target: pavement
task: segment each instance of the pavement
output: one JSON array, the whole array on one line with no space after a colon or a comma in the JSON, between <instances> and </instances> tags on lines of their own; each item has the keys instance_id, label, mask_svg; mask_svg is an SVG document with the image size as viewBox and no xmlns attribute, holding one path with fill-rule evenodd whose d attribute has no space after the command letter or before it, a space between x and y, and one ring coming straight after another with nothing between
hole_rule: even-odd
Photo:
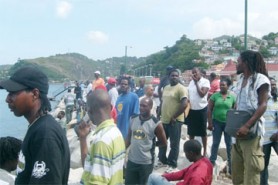
<instances>
[{"instance_id":1,"label":"pavement","mask_svg":"<svg viewBox=\"0 0 278 185\"><path fill-rule=\"evenodd\" d=\"M71 185L75 185L79 184L83 171L81 163L80 149L78 137L76 135L73 128L67 131L67 137L69 142L71 155L71 166L68 184ZM228 185L232 184L231 178L225 174L219 172L225 167L226 163L226 159L225 154L226 153L224 140L223 136L220 145L217 159L216 164L213 171L213 181L212 185ZM278 185L278 157L273 149L272 149L269 166L269 185ZM182 128L182 133L180 145L180 151L178 161L178 168L179 170L189 166L191 164L186 158L184 153L182 149L185 141L188 140L187 134L187 128L184 124ZM212 143L212 137L209 131L208 134L208 144L207 153L209 157ZM64 109L63 101L60 102L63 102L59 104L53 113L54 117L59 111ZM164 168L154 169L154 172L163 174L168 167L162 167ZM93 139L92 132L88 137L88 144ZM77 120L73 119L69 124L75 124ZM201 144L201 138L197 137L195 139L199 140ZM156 154L158 154L158 148L156 148ZM75 117L75 115L72 116ZM157 163L157 157L156 160Z\"/></svg>"}]
</instances>

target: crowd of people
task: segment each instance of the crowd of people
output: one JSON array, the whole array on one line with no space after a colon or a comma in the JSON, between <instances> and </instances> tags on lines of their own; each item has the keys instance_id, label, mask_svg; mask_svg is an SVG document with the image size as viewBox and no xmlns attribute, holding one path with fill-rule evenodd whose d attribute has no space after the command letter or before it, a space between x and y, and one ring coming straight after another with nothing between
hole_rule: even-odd
<instances>
[{"instance_id":1,"label":"crowd of people","mask_svg":"<svg viewBox=\"0 0 278 185\"><path fill-rule=\"evenodd\" d=\"M49 84L47 76L37 68L25 67L18 70L9 79L0 82L0 88L8 91L6 102L15 116L24 116L29 124L27 132L23 141L10 137L0 138L0 181L9 184L68 184L70 161L70 153L69 146L66 136L66 126L72 119L72 113L76 109L78 122L76 129L80 144L81 161L84 171L79 183L84 184L179 184L208 185L212 184L213 174L213 168L216 164L218 150L223 132L226 146L228 173L231 177L233 184L253 185L260 184L268 184L268 170L271 148L278 154L278 110L276 80L268 77L264 60L260 53L248 50L241 53L237 61L237 73L239 77L236 84L232 84L231 79L212 73L207 78L202 69L196 67L192 69L191 81L187 87L182 84L180 70L171 66L166 67L166 73L157 87L147 84L144 78L139 78L139 85L136 89L134 83L130 77L124 76L118 79L111 77L106 82L101 77L101 71L95 71L95 80L86 82L86 87L77 82L73 91L69 88L67 93L64 97L65 111L60 111L56 119L50 114L51 107L47 97ZM238 129L234 138L225 132L227 113L229 109L244 110L255 110L251 118ZM186 122L189 138L183 145L183 151L186 157L193 164L183 169L177 169L181 138L182 126ZM207 130L212 131L212 145L210 155L207 149ZM258 125L255 137L246 139L245 137L254 125ZM92 129L91 124L97 126L93 132L94 138L89 144L87 138ZM152 171L165 166L165 173L160 175ZM10 172L17 168L17 175L13 176ZM190 108L188 115L184 115L186 108ZM194 137L201 137L201 143ZM85 122L86 115L90 121ZM155 153L156 146L159 152Z\"/></svg>"}]
</instances>

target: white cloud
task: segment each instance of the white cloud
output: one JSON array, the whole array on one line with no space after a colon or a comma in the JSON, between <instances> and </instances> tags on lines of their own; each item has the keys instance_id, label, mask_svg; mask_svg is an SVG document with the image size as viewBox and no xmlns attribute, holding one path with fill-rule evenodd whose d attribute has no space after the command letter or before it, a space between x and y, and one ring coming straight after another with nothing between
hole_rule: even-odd
<instances>
[{"instance_id":1,"label":"white cloud","mask_svg":"<svg viewBox=\"0 0 278 185\"><path fill-rule=\"evenodd\" d=\"M72 9L72 6L69 2L65 1L60 1L57 6L56 8L56 12L58 16L62 18L66 18L68 16Z\"/></svg>"},{"instance_id":2,"label":"white cloud","mask_svg":"<svg viewBox=\"0 0 278 185\"><path fill-rule=\"evenodd\" d=\"M88 39L94 43L103 44L107 42L108 42L109 38L109 36L103 32L99 31L90 31L88 34Z\"/></svg>"},{"instance_id":3,"label":"white cloud","mask_svg":"<svg viewBox=\"0 0 278 185\"><path fill-rule=\"evenodd\" d=\"M193 24L193 37L203 39L212 38L223 35L236 35L243 34L244 30L243 26L241 26L245 23L238 21L233 20L226 18L220 19L218 20L207 17L205 17Z\"/></svg>"}]
</instances>

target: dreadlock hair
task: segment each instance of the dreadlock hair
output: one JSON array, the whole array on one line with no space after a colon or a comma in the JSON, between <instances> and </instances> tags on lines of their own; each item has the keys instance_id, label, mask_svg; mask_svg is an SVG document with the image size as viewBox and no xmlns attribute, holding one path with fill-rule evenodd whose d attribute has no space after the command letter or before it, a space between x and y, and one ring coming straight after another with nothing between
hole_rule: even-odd
<instances>
[{"instance_id":1,"label":"dreadlock hair","mask_svg":"<svg viewBox=\"0 0 278 185\"><path fill-rule=\"evenodd\" d=\"M277 103L277 101L278 96L277 98L278 95L276 86L275 89L272 89L271 87L271 95L275 103L276 101ZM269 80L275 82L276 84L276 79L272 77L269 77Z\"/></svg>"},{"instance_id":2,"label":"dreadlock hair","mask_svg":"<svg viewBox=\"0 0 278 185\"><path fill-rule=\"evenodd\" d=\"M51 107L51 105L48 98L46 94L45 94L40 91L39 97L41 104L41 106L39 110L39 115L41 116L46 114L52 110ZM34 89L29 88L27 89L25 90L29 92L30 92Z\"/></svg>"},{"instance_id":3,"label":"dreadlock hair","mask_svg":"<svg viewBox=\"0 0 278 185\"><path fill-rule=\"evenodd\" d=\"M51 110L51 105L46 94L43 94L41 92L39 97L41 101L41 105L40 110L39 109L41 115L44 115L51 111L52 109Z\"/></svg>"},{"instance_id":4,"label":"dreadlock hair","mask_svg":"<svg viewBox=\"0 0 278 185\"><path fill-rule=\"evenodd\" d=\"M250 50L246 50L241 53L240 56L242 60L247 66L250 72L253 73L259 73L263 74L268 77L268 74L264 60L261 54L258 52Z\"/></svg>"},{"instance_id":5,"label":"dreadlock hair","mask_svg":"<svg viewBox=\"0 0 278 185\"><path fill-rule=\"evenodd\" d=\"M17 160L18 158L19 153L21 149L22 141L16 138L7 136L9 137L1 137L0 140L0 168L1 168L5 167L5 163L8 161L10 161Z\"/></svg>"},{"instance_id":6,"label":"dreadlock hair","mask_svg":"<svg viewBox=\"0 0 278 185\"><path fill-rule=\"evenodd\" d=\"M178 69L177 68L173 68L169 71L169 75L167 76L170 76L172 72L177 72L180 76L180 73Z\"/></svg>"}]
</instances>

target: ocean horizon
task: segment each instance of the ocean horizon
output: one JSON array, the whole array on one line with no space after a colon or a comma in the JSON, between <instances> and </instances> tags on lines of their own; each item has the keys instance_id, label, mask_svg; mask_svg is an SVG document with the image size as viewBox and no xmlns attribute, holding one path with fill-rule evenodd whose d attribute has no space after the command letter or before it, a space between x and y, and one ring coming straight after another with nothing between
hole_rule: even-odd
<instances>
[{"instance_id":1,"label":"ocean horizon","mask_svg":"<svg viewBox=\"0 0 278 185\"><path fill-rule=\"evenodd\" d=\"M0 111L1 109L0 118L0 137L12 136L22 140L24 137L28 128L28 122L23 116L19 117L16 117L13 112L11 112L5 100L6 100L7 93L8 94L6 90L0 90ZM63 90L64 87L62 83L56 83L54 84L50 84L49 89L48 97L52 97L60 91ZM61 98L64 94L66 92L63 92L55 98L55 101L51 101L52 109L54 111Z\"/></svg>"}]
</instances>

